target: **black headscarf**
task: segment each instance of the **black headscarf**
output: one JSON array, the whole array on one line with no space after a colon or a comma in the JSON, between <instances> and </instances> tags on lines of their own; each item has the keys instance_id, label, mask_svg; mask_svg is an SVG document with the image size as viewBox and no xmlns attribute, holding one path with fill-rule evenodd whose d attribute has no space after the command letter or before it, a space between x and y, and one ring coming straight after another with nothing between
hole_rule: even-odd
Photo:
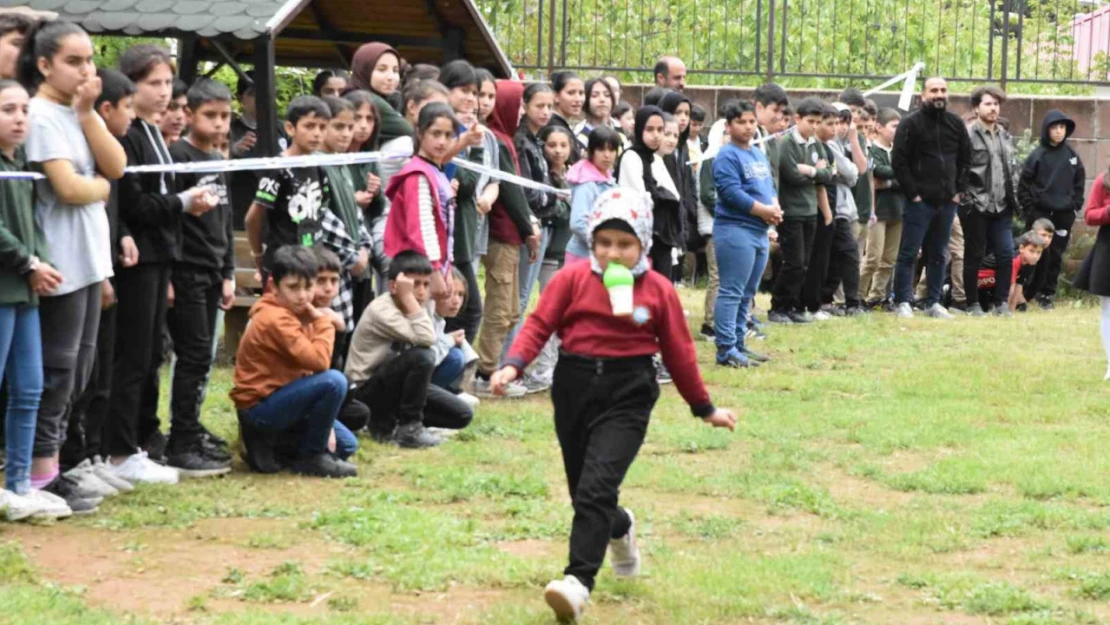
<instances>
[{"instance_id":1,"label":"black headscarf","mask_svg":"<svg viewBox=\"0 0 1110 625\"><path fill-rule=\"evenodd\" d=\"M659 106L663 111L674 115L677 109L682 103L686 103L690 108L692 113L692 104L688 97L677 91L670 91L663 96L659 102ZM688 123L686 129L680 133L679 142L679 146L685 146L689 137L691 125L692 124Z\"/></svg>"},{"instance_id":2,"label":"black headscarf","mask_svg":"<svg viewBox=\"0 0 1110 625\"><path fill-rule=\"evenodd\" d=\"M635 119L633 143L632 147L621 155L622 160L628 152L632 152L639 156L643 165L643 178L645 191L654 196L658 185L651 172L651 166L656 152L643 143L643 135L647 122L651 117L656 116L663 118L663 112L660 108L653 106L643 106L636 112ZM620 163L618 163L616 170L619 181Z\"/></svg>"}]
</instances>

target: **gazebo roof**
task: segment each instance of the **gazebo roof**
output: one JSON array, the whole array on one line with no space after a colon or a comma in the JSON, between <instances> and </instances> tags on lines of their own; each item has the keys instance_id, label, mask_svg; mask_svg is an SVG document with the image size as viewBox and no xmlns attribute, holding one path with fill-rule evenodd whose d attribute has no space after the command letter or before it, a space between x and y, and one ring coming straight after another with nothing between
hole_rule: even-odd
<instances>
[{"instance_id":1,"label":"gazebo roof","mask_svg":"<svg viewBox=\"0 0 1110 625\"><path fill-rule=\"evenodd\" d=\"M0 9L21 6L58 13L59 18L76 22L92 34L183 38L198 37L197 56L202 59L221 60L220 46L238 58L254 54L254 43L272 37L276 64L286 66L332 67L345 65L355 49L364 42L379 41L392 45L410 62L439 64L460 56L503 77L512 76L512 67L472 0L418 0L396 4L375 0L0 0Z\"/></svg>"}]
</instances>

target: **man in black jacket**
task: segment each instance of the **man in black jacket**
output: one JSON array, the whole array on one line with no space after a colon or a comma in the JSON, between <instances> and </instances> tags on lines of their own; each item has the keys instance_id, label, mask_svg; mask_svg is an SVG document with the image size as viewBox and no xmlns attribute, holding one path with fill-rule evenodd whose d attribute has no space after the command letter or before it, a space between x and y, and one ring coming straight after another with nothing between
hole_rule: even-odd
<instances>
[{"instance_id":1,"label":"man in black jacket","mask_svg":"<svg viewBox=\"0 0 1110 625\"><path fill-rule=\"evenodd\" d=\"M919 251L923 248L927 263L928 290L925 302L926 314L936 318L952 319L952 315L940 304L946 264L945 254L958 205L966 188L970 154L970 142L966 126L958 116L946 110L948 98L946 81L938 76L926 79L920 109L903 119L898 128L892 152L892 164L896 178L907 198L901 244L895 272L895 298L898 317L913 317L911 305L913 268Z\"/></svg>"}]
</instances>

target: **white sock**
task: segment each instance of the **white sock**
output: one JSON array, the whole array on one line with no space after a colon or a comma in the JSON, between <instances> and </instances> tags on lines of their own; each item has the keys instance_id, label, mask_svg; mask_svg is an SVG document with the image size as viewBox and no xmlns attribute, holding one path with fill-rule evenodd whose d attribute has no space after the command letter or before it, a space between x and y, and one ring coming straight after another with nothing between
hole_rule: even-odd
<instances>
[{"instance_id":1,"label":"white sock","mask_svg":"<svg viewBox=\"0 0 1110 625\"><path fill-rule=\"evenodd\" d=\"M1100 318L1100 329L1102 341L1107 358L1108 364L1108 368L1104 380L1110 380L1110 297L1104 296L1099 296L1101 313Z\"/></svg>"}]
</instances>

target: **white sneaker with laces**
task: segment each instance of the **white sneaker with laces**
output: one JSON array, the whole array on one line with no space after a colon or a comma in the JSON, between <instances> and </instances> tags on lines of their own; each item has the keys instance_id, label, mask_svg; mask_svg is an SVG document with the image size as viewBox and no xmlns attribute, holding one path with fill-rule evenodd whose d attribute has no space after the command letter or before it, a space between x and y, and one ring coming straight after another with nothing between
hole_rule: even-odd
<instances>
[{"instance_id":1,"label":"white sneaker with laces","mask_svg":"<svg viewBox=\"0 0 1110 625\"><path fill-rule=\"evenodd\" d=\"M812 318L816 321L827 321L833 318L827 311L820 310L815 313L812 313Z\"/></svg>"},{"instance_id":2,"label":"white sneaker with laces","mask_svg":"<svg viewBox=\"0 0 1110 625\"><path fill-rule=\"evenodd\" d=\"M82 489L97 497L108 497L118 495L119 491L107 482L101 479L94 473L92 463L87 459L80 464L66 472L65 475L75 480Z\"/></svg>"},{"instance_id":3,"label":"white sneaker with laces","mask_svg":"<svg viewBox=\"0 0 1110 625\"><path fill-rule=\"evenodd\" d=\"M43 507L36 501L29 497L12 492L4 489L0 489L0 517L8 521L19 521L43 512Z\"/></svg>"},{"instance_id":4,"label":"white sneaker with laces","mask_svg":"<svg viewBox=\"0 0 1110 625\"><path fill-rule=\"evenodd\" d=\"M34 516L41 518L49 518L58 519L67 518L73 515L73 511L65 501L64 499L51 493L36 489L32 489L26 496L28 498L36 502L40 508L40 512Z\"/></svg>"},{"instance_id":5,"label":"white sneaker with laces","mask_svg":"<svg viewBox=\"0 0 1110 625\"><path fill-rule=\"evenodd\" d=\"M506 385L504 395L498 397L491 392L489 380L485 380L480 378L476 378L474 387L475 393L478 397L515 399L523 397L528 393L527 389L521 384L515 381Z\"/></svg>"},{"instance_id":6,"label":"white sneaker with laces","mask_svg":"<svg viewBox=\"0 0 1110 625\"><path fill-rule=\"evenodd\" d=\"M116 477L127 481L133 484L141 483L158 484L177 484L179 479L178 472L174 469L160 465L150 460L146 452L139 452L128 457L123 463L116 465L111 465L110 469Z\"/></svg>"},{"instance_id":7,"label":"white sneaker with laces","mask_svg":"<svg viewBox=\"0 0 1110 625\"><path fill-rule=\"evenodd\" d=\"M479 406L481 402L479 398L466 392L462 392L456 396L465 403L471 410L475 410Z\"/></svg>"},{"instance_id":8,"label":"white sneaker with laces","mask_svg":"<svg viewBox=\"0 0 1110 625\"><path fill-rule=\"evenodd\" d=\"M564 579L551 581L546 587L544 594L545 600L555 613L557 618L562 622L570 622L577 621L582 615L589 600L589 591L574 575L567 575Z\"/></svg>"},{"instance_id":9,"label":"white sneaker with laces","mask_svg":"<svg viewBox=\"0 0 1110 625\"><path fill-rule=\"evenodd\" d=\"M955 318L946 308L939 303L935 303L926 310L926 314L928 317L947 320L950 320Z\"/></svg>"},{"instance_id":10,"label":"white sneaker with laces","mask_svg":"<svg viewBox=\"0 0 1110 625\"><path fill-rule=\"evenodd\" d=\"M93 474L114 488L121 493L131 492L134 488L131 483L116 476L105 461L99 455L91 462Z\"/></svg>"},{"instance_id":11,"label":"white sneaker with laces","mask_svg":"<svg viewBox=\"0 0 1110 625\"><path fill-rule=\"evenodd\" d=\"M611 539L609 544L610 556L610 562L615 574L624 577L632 577L640 575L641 559L635 535L635 518L631 510L624 509L631 522L629 530L624 537Z\"/></svg>"},{"instance_id":12,"label":"white sneaker with laces","mask_svg":"<svg viewBox=\"0 0 1110 625\"><path fill-rule=\"evenodd\" d=\"M902 303L898 304L895 310L895 313L898 318L906 319L913 318L914 314L911 306L907 301Z\"/></svg>"}]
</instances>

